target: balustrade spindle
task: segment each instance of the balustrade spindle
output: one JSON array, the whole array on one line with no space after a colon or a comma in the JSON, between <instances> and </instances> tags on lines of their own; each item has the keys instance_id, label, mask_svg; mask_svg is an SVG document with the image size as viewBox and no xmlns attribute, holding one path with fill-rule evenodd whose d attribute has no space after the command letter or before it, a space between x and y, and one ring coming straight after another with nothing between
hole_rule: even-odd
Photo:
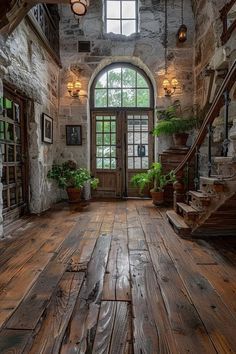
<instances>
[{"instance_id":1,"label":"balustrade spindle","mask_svg":"<svg viewBox=\"0 0 236 354\"><path fill-rule=\"evenodd\" d=\"M212 138L213 132L212 128L212 124L211 122L208 126L208 177L211 177L212 167Z\"/></svg>"},{"instance_id":2,"label":"balustrade spindle","mask_svg":"<svg viewBox=\"0 0 236 354\"><path fill-rule=\"evenodd\" d=\"M225 110L224 117L224 141L222 147L222 155L225 157L227 157L228 153L228 149L230 141L229 138L229 105L231 101L229 97L229 92L226 90L224 93Z\"/></svg>"}]
</instances>

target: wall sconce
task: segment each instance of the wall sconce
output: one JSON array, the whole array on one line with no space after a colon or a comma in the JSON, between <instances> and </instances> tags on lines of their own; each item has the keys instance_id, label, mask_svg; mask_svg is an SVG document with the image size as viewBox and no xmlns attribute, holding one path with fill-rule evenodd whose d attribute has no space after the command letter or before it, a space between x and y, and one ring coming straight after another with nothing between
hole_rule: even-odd
<instances>
[{"instance_id":1,"label":"wall sconce","mask_svg":"<svg viewBox=\"0 0 236 354\"><path fill-rule=\"evenodd\" d=\"M178 36L178 38L179 42L184 43L187 39L187 29L186 25L182 24L179 29L177 34Z\"/></svg>"},{"instance_id":2,"label":"wall sconce","mask_svg":"<svg viewBox=\"0 0 236 354\"><path fill-rule=\"evenodd\" d=\"M178 85L178 80L175 78L172 79L171 82L166 78L163 81L163 87L165 91L165 96L167 97L171 97L175 92Z\"/></svg>"},{"instance_id":3,"label":"wall sconce","mask_svg":"<svg viewBox=\"0 0 236 354\"><path fill-rule=\"evenodd\" d=\"M71 97L76 98L78 98L80 95L81 83L78 81L74 82L76 83L70 82L68 82L67 87L68 93L69 93Z\"/></svg>"}]
</instances>

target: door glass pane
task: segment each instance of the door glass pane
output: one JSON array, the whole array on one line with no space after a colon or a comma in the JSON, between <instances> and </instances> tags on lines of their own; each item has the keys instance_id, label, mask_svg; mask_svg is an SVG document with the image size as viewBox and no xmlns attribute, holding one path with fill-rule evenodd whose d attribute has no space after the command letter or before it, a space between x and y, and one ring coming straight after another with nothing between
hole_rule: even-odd
<instances>
[{"instance_id":1,"label":"door glass pane","mask_svg":"<svg viewBox=\"0 0 236 354\"><path fill-rule=\"evenodd\" d=\"M20 126L16 125L15 127L15 131L16 143L20 143L21 141L21 130Z\"/></svg>"},{"instance_id":2,"label":"door glass pane","mask_svg":"<svg viewBox=\"0 0 236 354\"><path fill-rule=\"evenodd\" d=\"M3 185L5 185L7 184L7 167L5 166L3 166L2 175L2 180L1 178Z\"/></svg>"},{"instance_id":3,"label":"door glass pane","mask_svg":"<svg viewBox=\"0 0 236 354\"><path fill-rule=\"evenodd\" d=\"M13 102L10 100L6 98L4 100L5 116L8 118L13 119Z\"/></svg>"},{"instance_id":4,"label":"door glass pane","mask_svg":"<svg viewBox=\"0 0 236 354\"><path fill-rule=\"evenodd\" d=\"M9 182L10 184L15 183L15 167L11 166L10 168L9 166Z\"/></svg>"},{"instance_id":5,"label":"door glass pane","mask_svg":"<svg viewBox=\"0 0 236 354\"><path fill-rule=\"evenodd\" d=\"M0 138L1 140L5 140L5 123L2 121L0 121Z\"/></svg>"},{"instance_id":6,"label":"door glass pane","mask_svg":"<svg viewBox=\"0 0 236 354\"><path fill-rule=\"evenodd\" d=\"M5 122L6 128L6 140L10 141L14 141L14 125L7 122Z\"/></svg>"},{"instance_id":7,"label":"door glass pane","mask_svg":"<svg viewBox=\"0 0 236 354\"><path fill-rule=\"evenodd\" d=\"M2 193L3 201L3 209L8 208L8 199L7 194L8 196L8 190L3 190L3 195Z\"/></svg>"},{"instance_id":8,"label":"door glass pane","mask_svg":"<svg viewBox=\"0 0 236 354\"><path fill-rule=\"evenodd\" d=\"M13 162L15 161L14 152L14 145L8 145L8 162Z\"/></svg>"},{"instance_id":9,"label":"door glass pane","mask_svg":"<svg viewBox=\"0 0 236 354\"><path fill-rule=\"evenodd\" d=\"M10 191L10 204L11 206L16 204L16 188L11 188Z\"/></svg>"}]
</instances>

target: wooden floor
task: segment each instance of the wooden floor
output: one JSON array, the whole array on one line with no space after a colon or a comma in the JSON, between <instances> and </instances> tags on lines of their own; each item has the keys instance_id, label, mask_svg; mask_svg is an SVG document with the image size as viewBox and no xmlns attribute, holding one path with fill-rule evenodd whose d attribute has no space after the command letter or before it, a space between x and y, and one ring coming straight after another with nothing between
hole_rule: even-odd
<instances>
[{"instance_id":1,"label":"wooden floor","mask_svg":"<svg viewBox=\"0 0 236 354\"><path fill-rule=\"evenodd\" d=\"M0 242L0 353L47 353L94 353L98 354L107 353L119 354L184 353L202 354L211 353L236 353L236 242L232 239L218 239L206 241L190 241L181 239L175 235L165 219L165 211L153 206L150 201L111 201L107 202L95 202L83 210L63 204L57 205L55 209L39 217L33 217L15 224L16 230L11 232L10 237Z\"/></svg>"}]
</instances>

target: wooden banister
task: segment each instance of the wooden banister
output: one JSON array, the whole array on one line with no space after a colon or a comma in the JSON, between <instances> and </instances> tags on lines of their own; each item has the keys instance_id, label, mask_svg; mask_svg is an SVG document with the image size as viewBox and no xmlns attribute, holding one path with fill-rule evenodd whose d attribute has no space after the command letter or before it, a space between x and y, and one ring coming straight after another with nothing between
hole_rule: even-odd
<instances>
[{"instance_id":1,"label":"wooden banister","mask_svg":"<svg viewBox=\"0 0 236 354\"><path fill-rule=\"evenodd\" d=\"M175 174L177 175L182 171L186 164L191 161L196 151L201 145L207 134L208 130L208 126L218 117L220 110L224 105L224 94L226 90L229 92L233 86L236 81L236 59L228 71L228 72L223 82L221 87L217 93L207 114L203 122L199 132L195 141L188 152L183 160L180 164L175 170Z\"/></svg>"}]
</instances>

